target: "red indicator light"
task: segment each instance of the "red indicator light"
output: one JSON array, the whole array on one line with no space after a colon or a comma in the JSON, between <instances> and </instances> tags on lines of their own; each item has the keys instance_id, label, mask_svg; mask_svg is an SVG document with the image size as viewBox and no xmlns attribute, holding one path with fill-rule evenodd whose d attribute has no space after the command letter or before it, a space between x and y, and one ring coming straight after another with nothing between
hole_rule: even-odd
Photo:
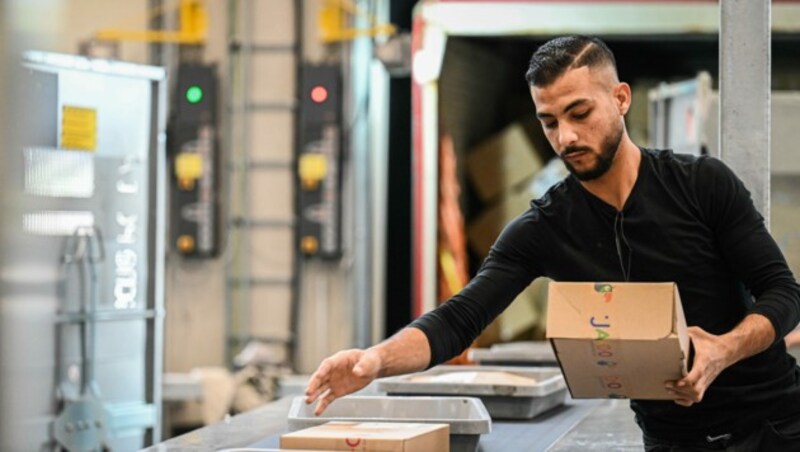
<instances>
[{"instance_id":1,"label":"red indicator light","mask_svg":"<svg viewBox=\"0 0 800 452\"><path fill-rule=\"evenodd\" d=\"M316 103L322 103L326 101L328 97L328 91L324 86L317 85L311 90L310 95L311 99Z\"/></svg>"}]
</instances>

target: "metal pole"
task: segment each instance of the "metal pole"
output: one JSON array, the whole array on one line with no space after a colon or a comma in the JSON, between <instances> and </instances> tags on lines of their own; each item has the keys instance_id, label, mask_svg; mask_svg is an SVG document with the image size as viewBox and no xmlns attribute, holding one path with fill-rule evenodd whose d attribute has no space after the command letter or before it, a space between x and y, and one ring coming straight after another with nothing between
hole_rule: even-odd
<instances>
[{"instance_id":1,"label":"metal pole","mask_svg":"<svg viewBox=\"0 0 800 452\"><path fill-rule=\"evenodd\" d=\"M354 346L363 348L372 345L372 319L371 286L374 270L372 263L371 199L372 185L370 166L372 159L368 141L369 113L369 69L372 56L371 40L362 38L351 41L348 64L349 77L346 82L349 87L349 110L347 114L347 123L352 125L347 132L355 189L352 197L354 229L352 248L354 257L351 278L355 319ZM354 19L353 25L357 28L368 26L366 18L359 16ZM365 2L361 1L358 5L367 10Z\"/></svg>"},{"instance_id":2,"label":"metal pole","mask_svg":"<svg viewBox=\"0 0 800 452\"><path fill-rule=\"evenodd\" d=\"M161 66L165 65L164 44L162 43L155 42L149 44L149 61L151 65ZM149 19L149 30L165 30L165 19L163 14L158 14ZM164 0L148 0L148 6L149 10L161 10L164 6Z\"/></svg>"},{"instance_id":3,"label":"metal pole","mask_svg":"<svg viewBox=\"0 0 800 452\"><path fill-rule=\"evenodd\" d=\"M293 277L291 293L290 324L291 341L289 345L289 356L293 372L299 372L298 339L300 329L301 277L301 257L297 251L298 247L297 227L293 231L295 245L293 246L294 254L292 259ZM295 99L299 101L301 94L301 85L303 65L304 15L305 11L302 0L293 0L294 16L294 46L296 79L295 88ZM293 112L292 120L293 128L293 140L295 144L300 143L299 109ZM293 208L295 212L299 212L299 190L293 190ZM299 187L299 176L295 173L293 177L294 187ZM298 167L296 150L293 154L293 169Z\"/></svg>"},{"instance_id":4,"label":"metal pole","mask_svg":"<svg viewBox=\"0 0 800 452\"><path fill-rule=\"evenodd\" d=\"M771 1L720 0L720 61L719 65L720 81L720 157L737 173L751 193L756 207L762 214L769 227L770 179L770 107L771 45Z\"/></svg>"},{"instance_id":5,"label":"metal pole","mask_svg":"<svg viewBox=\"0 0 800 452\"><path fill-rule=\"evenodd\" d=\"M10 8L5 1L0 0L0 97L7 100L12 92L9 80L11 74L10 67L13 63L11 57L12 51L10 47L11 37L11 25L8 20ZM11 159L15 152L2 152L0 156L0 247L5 248L5 244L11 241L9 236L11 207L14 203L7 183L9 170L18 161ZM10 387L6 378L0 378L0 449L11 446L10 440L2 438L10 438L13 427L10 419L14 417L16 407L11 405L10 396L15 388ZM12 129L9 125L10 102L6 101L0 107L0 149L9 149L12 144L9 135ZM8 367L10 360L4 347L0 346L0 377L4 377L6 372L2 370ZM0 308L4 307L6 303L7 292L5 279L0 273ZM7 251L0 254L0 269L4 273L11 260ZM5 317L0 311L0 337L7 326Z\"/></svg>"}]
</instances>

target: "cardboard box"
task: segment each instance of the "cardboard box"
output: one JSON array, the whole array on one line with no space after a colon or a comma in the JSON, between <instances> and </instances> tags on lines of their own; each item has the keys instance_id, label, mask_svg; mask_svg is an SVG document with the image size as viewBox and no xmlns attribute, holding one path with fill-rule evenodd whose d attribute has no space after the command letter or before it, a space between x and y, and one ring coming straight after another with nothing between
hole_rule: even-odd
<instances>
[{"instance_id":1,"label":"cardboard box","mask_svg":"<svg viewBox=\"0 0 800 452\"><path fill-rule=\"evenodd\" d=\"M553 158L535 175L531 182L504 192L503 197L493 204L487 206L477 215L472 219L467 227L468 240L470 248L482 258L486 257L491 247L505 226L512 220L530 208L532 200L540 198L554 185L568 176L568 171L559 158Z\"/></svg>"},{"instance_id":2,"label":"cardboard box","mask_svg":"<svg viewBox=\"0 0 800 452\"><path fill-rule=\"evenodd\" d=\"M545 322L543 313L546 302L546 282L537 280L517 296L515 300L486 328L477 341L479 347L487 347L495 343L519 339L521 334L532 329L543 331ZM487 256L491 247L507 223L511 221L529 208L531 201L534 197L526 186L521 189L508 192L502 200L495 205L484 211L473 221L467 227L467 233L468 243L472 250L482 258ZM542 339L541 334L538 339Z\"/></svg>"},{"instance_id":3,"label":"cardboard box","mask_svg":"<svg viewBox=\"0 0 800 452\"><path fill-rule=\"evenodd\" d=\"M683 311L676 283L563 283L551 282L548 295L547 336L551 342L573 398L675 399L664 388L665 381L680 379L686 373L689 344Z\"/></svg>"},{"instance_id":4,"label":"cardboard box","mask_svg":"<svg viewBox=\"0 0 800 452\"><path fill-rule=\"evenodd\" d=\"M473 251L483 258L488 255L490 249L505 226L515 218L527 210L533 197L527 190L523 190L508 192L505 197L496 204L481 212L467 227L468 242Z\"/></svg>"},{"instance_id":5,"label":"cardboard box","mask_svg":"<svg viewBox=\"0 0 800 452\"><path fill-rule=\"evenodd\" d=\"M359 423L355 422L329 422L325 424L282 435L280 441L280 448L297 449L363 451L401 451L405 452L434 451L449 451L449 424L374 422Z\"/></svg>"},{"instance_id":6,"label":"cardboard box","mask_svg":"<svg viewBox=\"0 0 800 452\"><path fill-rule=\"evenodd\" d=\"M484 201L490 200L533 177L535 173L542 168L543 162L533 145L523 124L519 123L514 123L496 135L476 146L467 153L465 165L467 173L479 197Z\"/></svg>"},{"instance_id":7,"label":"cardboard box","mask_svg":"<svg viewBox=\"0 0 800 452\"><path fill-rule=\"evenodd\" d=\"M517 297L496 319L500 324L500 341L507 342L521 339L531 339L530 334L536 332L543 333L545 329L547 291L549 279L545 278L537 278L525 289ZM544 339L540 335L539 340Z\"/></svg>"}]
</instances>

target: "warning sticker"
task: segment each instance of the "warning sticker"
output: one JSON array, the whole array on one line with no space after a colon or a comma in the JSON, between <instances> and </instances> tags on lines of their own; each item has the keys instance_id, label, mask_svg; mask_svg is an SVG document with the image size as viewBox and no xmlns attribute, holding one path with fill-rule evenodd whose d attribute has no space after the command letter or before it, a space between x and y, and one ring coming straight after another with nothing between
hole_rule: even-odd
<instances>
[{"instance_id":1,"label":"warning sticker","mask_svg":"<svg viewBox=\"0 0 800 452\"><path fill-rule=\"evenodd\" d=\"M61 144L61 148L68 149L74 149L90 151L95 151L97 138L97 113L95 109L70 106L64 105L62 113Z\"/></svg>"}]
</instances>

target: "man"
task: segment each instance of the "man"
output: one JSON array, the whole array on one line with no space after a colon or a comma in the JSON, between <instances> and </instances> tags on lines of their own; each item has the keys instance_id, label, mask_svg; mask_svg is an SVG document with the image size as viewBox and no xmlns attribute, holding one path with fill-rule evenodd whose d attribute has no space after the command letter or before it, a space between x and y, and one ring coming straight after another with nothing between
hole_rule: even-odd
<instances>
[{"instance_id":1,"label":"man","mask_svg":"<svg viewBox=\"0 0 800 452\"><path fill-rule=\"evenodd\" d=\"M648 450L800 450L800 374L793 358L787 355L783 338L800 321L800 289L741 181L721 161L638 148L628 137L623 120L632 99L629 85L619 82L613 53L597 38L574 36L552 39L534 52L526 76L538 118L551 145L571 173L504 229L476 276L458 295L382 343L365 350L342 351L323 361L307 387L307 403L319 400L316 412L321 413L334 399L362 388L375 378L422 370L458 354L536 277L546 276L558 281L677 281L695 353L692 369L682 380L664 383L675 401L630 401Z\"/></svg>"}]
</instances>

